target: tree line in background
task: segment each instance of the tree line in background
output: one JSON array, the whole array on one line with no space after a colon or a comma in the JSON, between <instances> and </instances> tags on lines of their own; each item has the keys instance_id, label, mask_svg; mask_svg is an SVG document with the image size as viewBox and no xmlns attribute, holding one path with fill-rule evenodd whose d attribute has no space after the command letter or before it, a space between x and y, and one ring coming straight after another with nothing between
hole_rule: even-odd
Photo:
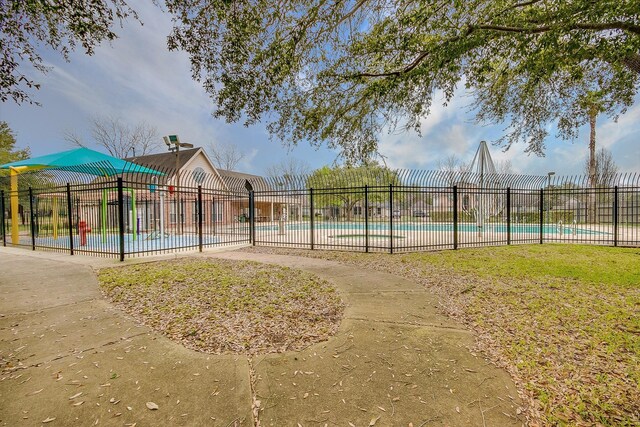
<instances>
[{"instance_id":1,"label":"tree line in background","mask_svg":"<svg viewBox=\"0 0 640 427\"><path fill-rule=\"evenodd\" d=\"M16 149L16 136L9 126L8 122L0 121L0 165L21 160L28 159L30 156L30 149L26 148L20 150ZM7 172L1 170L0 173Z\"/></svg>"},{"instance_id":2,"label":"tree line in background","mask_svg":"<svg viewBox=\"0 0 640 427\"><path fill-rule=\"evenodd\" d=\"M157 150L160 145L160 139L156 128L144 122L140 122L134 126L120 118L113 116L95 116L90 121L90 131L94 143L105 150L113 157L120 158L133 157L137 155L145 155ZM64 139L73 145L81 147L86 147L89 142L74 130L67 130L64 134Z\"/></svg>"}]
</instances>

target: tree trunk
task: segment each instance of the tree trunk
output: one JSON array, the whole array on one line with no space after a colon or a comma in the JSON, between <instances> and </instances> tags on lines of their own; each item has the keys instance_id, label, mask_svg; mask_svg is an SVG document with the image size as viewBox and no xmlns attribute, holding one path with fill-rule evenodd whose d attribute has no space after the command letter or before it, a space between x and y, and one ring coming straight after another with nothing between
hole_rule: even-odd
<instances>
[{"instance_id":1,"label":"tree trunk","mask_svg":"<svg viewBox=\"0 0 640 427\"><path fill-rule=\"evenodd\" d=\"M594 187L597 185L596 168L596 121L597 111L595 108L591 108L589 112L590 135L589 146L589 183L590 187Z\"/></svg>"},{"instance_id":2,"label":"tree trunk","mask_svg":"<svg viewBox=\"0 0 640 427\"><path fill-rule=\"evenodd\" d=\"M589 170L588 183L590 188L588 200L587 219L589 222L596 223L596 218L597 214L596 210L596 196L595 189L597 185L596 164L596 126L597 110L594 106L589 109L590 138L589 143Z\"/></svg>"},{"instance_id":3,"label":"tree trunk","mask_svg":"<svg viewBox=\"0 0 640 427\"><path fill-rule=\"evenodd\" d=\"M640 74L640 54L636 53L637 54L631 54L627 57L622 60L623 64L629 69L639 74Z\"/></svg>"}]
</instances>

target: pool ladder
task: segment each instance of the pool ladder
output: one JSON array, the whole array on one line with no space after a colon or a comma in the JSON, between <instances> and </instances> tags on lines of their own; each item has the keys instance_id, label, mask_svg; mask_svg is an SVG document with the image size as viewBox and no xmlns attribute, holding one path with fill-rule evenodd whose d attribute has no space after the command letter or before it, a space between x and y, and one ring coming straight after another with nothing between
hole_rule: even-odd
<instances>
[{"instance_id":1,"label":"pool ladder","mask_svg":"<svg viewBox=\"0 0 640 427\"><path fill-rule=\"evenodd\" d=\"M564 225L562 220L559 220L557 224L557 232L562 236L564 233ZM572 233L575 237L577 234L577 221L575 220L573 220L573 231Z\"/></svg>"}]
</instances>

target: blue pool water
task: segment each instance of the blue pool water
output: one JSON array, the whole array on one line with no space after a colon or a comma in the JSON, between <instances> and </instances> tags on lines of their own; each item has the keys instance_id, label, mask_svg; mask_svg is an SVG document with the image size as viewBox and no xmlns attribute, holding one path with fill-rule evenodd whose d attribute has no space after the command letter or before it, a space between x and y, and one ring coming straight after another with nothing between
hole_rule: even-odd
<instances>
[{"instance_id":1,"label":"blue pool water","mask_svg":"<svg viewBox=\"0 0 640 427\"><path fill-rule=\"evenodd\" d=\"M453 223L396 223L392 226L394 231L440 232L453 232ZM320 230L336 230L365 231L365 224L361 222L316 222L313 229ZM534 234L536 235L540 233L540 226L536 224L511 224L511 233L516 234ZM571 234L586 235L595 235L610 234L605 232L591 230L570 226L563 226L561 229L563 235ZM507 224L485 224L484 231L486 232L507 233ZM305 223L293 223L285 225L286 229L292 231L308 231L311 225L306 221ZM369 231L389 231L389 223L371 222L368 227ZM478 228L476 224L462 223L458 225L458 232L478 232ZM558 226L554 224L543 225L543 233L548 234L560 234ZM274 231L278 230L278 226L256 226L257 231Z\"/></svg>"},{"instance_id":2,"label":"blue pool water","mask_svg":"<svg viewBox=\"0 0 640 427\"><path fill-rule=\"evenodd\" d=\"M156 235L141 234L134 237L132 234L124 234L125 252L135 252L152 251L188 247L197 247L199 243L197 235L188 234L178 235L166 235L163 240ZM104 240L101 234L88 234L86 245L80 245L80 240L78 236L74 236L74 248L77 250L119 252L120 243L118 235L114 234L108 234ZM69 236L60 236L56 239L50 236L36 238L36 245L46 247L65 248L69 247ZM213 244L218 242L217 237L204 235L203 238L203 245ZM30 244L31 240L29 236L28 241L21 237L21 244Z\"/></svg>"}]
</instances>

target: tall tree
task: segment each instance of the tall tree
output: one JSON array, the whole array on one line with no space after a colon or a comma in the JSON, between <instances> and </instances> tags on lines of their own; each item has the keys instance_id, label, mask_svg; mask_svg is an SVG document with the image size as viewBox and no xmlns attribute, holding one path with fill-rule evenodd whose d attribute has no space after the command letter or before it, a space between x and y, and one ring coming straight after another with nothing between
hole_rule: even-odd
<instances>
[{"instance_id":1,"label":"tall tree","mask_svg":"<svg viewBox=\"0 0 640 427\"><path fill-rule=\"evenodd\" d=\"M591 187L610 187L615 185L615 179L618 173L619 169L615 161L611 152L605 148L601 148L594 156L593 166L590 158L586 159L584 167L585 172L589 177L589 183Z\"/></svg>"},{"instance_id":2,"label":"tall tree","mask_svg":"<svg viewBox=\"0 0 640 427\"><path fill-rule=\"evenodd\" d=\"M114 24L120 23L129 16L138 19L135 11L130 8L124 0L58 1L34 0L2 0L0 4L0 100L4 102L11 99L17 103L33 103L29 89L40 89L40 84L31 78L24 69L27 63L43 74L49 70L39 53L39 45L44 45L48 48L58 52L67 60L71 51L80 45L87 55L92 55L96 46L103 41L117 38L113 28Z\"/></svg>"},{"instance_id":3,"label":"tall tree","mask_svg":"<svg viewBox=\"0 0 640 427\"><path fill-rule=\"evenodd\" d=\"M0 121L0 165L8 163L27 159L31 156L29 148L17 150L15 146L17 141L15 132L10 128L8 123L4 121ZM7 195L10 190L10 182L7 178L10 174L10 170L0 169L0 190L3 190ZM29 176L23 176L18 181L19 190L25 190L33 182Z\"/></svg>"},{"instance_id":4,"label":"tall tree","mask_svg":"<svg viewBox=\"0 0 640 427\"><path fill-rule=\"evenodd\" d=\"M30 156L30 149L28 148L17 150L15 148L16 140L16 136L13 130L10 128L8 123L4 121L0 121L0 165L16 161L28 159Z\"/></svg>"},{"instance_id":5,"label":"tall tree","mask_svg":"<svg viewBox=\"0 0 640 427\"><path fill-rule=\"evenodd\" d=\"M447 185L451 186L455 185L460 178L462 174L468 171L470 164L462 161L456 154L453 154L448 156L443 159L439 159L436 164L437 170L443 173L446 181Z\"/></svg>"},{"instance_id":6,"label":"tall tree","mask_svg":"<svg viewBox=\"0 0 640 427\"><path fill-rule=\"evenodd\" d=\"M212 143L208 148L215 166L218 168L225 170L234 170L242 159L245 157L245 153L241 152L235 143L218 143L214 144Z\"/></svg>"},{"instance_id":7,"label":"tall tree","mask_svg":"<svg viewBox=\"0 0 640 427\"><path fill-rule=\"evenodd\" d=\"M113 156L119 158L123 158L131 156L148 154L158 147L159 143L159 139L157 129L143 121L135 125L131 125L119 117L107 116L95 117L91 120L91 132L93 139L97 145L105 149ZM88 145L85 140L77 134L71 131L66 131L64 137L65 139L75 145L84 147Z\"/></svg>"},{"instance_id":8,"label":"tall tree","mask_svg":"<svg viewBox=\"0 0 640 427\"><path fill-rule=\"evenodd\" d=\"M291 157L286 157L277 163L268 167L265 174L274 181L281 182L284 187L288 187L295 182L307 175L311 173L311 167L306 161Z\"/></svg>"},{"instance_id":9,"label":"tall tree","mask_svg":"<svg viewBox=\"0 0 640 427\"><path fill-rule=\"evenodd\" d=\"M455 154L451 154L443 159L439 159L436 164L437 170L444 172L451 173L460 173L465 172L469 168L469 164L462 161L459 156Z\"/></svg>"},{"instance_id":10,"label":"tall tree","mask_svg":"<svg viewBox=\"0 0 640 427\"><path fill-rule=\"evenodd\" d=\"M513 166L511 160L500 160L502 161L497 161L495 164L496 173L502 175L510 175L514 174Z\"/></svg>"},{"instance_id":11,"label":"tall tree","mask_svg":"<svg viewBox=\"0 0 640 427\"><path fill-rule=\"evenodd\" d=\"M587 172L589 179L589 184L591 187L595 187L597 183L596 168L596 132L597 116L604 111L611 108L611 105L605 105L605 98L601 92L592 91L585 94L579 101L578 106L584 113L588 119L589 127L589 153L588 162L589 168Z\"/></svg>"},{"instance_id":12,"label":"tall tree","mask_svg":"<svg viewBox=\"0 0 640 427\"><path fill-rule=\"evenodd\" d=\"M482 0L460 1L438 0L355 0L328 2L323 0L203 2L166 1L168 10L174 14L174 29L169 39L169 48L185 50L191 57L193 78L201 81L216 105L215 116L252 125L267 117L270 134L293 145L304 139L314 145L327 144L341 149L345 158L364 158L376 150L380 131L398 129L419 129L421 120L429 112L436 91L444 92L446 104L462 84L474 97L479 122L507 122L507 133L499 140L507 148L518 141L526 144L526 151L543 154L550 123L556 123L561 137L570 139L589 118L583 110L576 114L580 99L592 90L602 92L606 114L614 117L632 103L640 82L640 71L637 66L640 47L640 9L636 0Z\"/></svg>"},{"instance_id":13,"label":"tall tree","mask_svg":"<svg viewBox=\"0 0 640 427\"><path fill-rule=\"evenodd\" d=\"M372 187L369 196L369 203L389 201L389 193L387 187L391 184L400 186L400 181L396 172L377 164L366 164L357 167L339 166L331 168L327 166L316 170L307 178L306 188L321 189L314 195L315 207L320 208L334 207L341 208L349 220L352 216L354 206L365 198L361 187L368 186ZM396 198L402 196L396 193Z\"/></svg>"}]
</instances>

